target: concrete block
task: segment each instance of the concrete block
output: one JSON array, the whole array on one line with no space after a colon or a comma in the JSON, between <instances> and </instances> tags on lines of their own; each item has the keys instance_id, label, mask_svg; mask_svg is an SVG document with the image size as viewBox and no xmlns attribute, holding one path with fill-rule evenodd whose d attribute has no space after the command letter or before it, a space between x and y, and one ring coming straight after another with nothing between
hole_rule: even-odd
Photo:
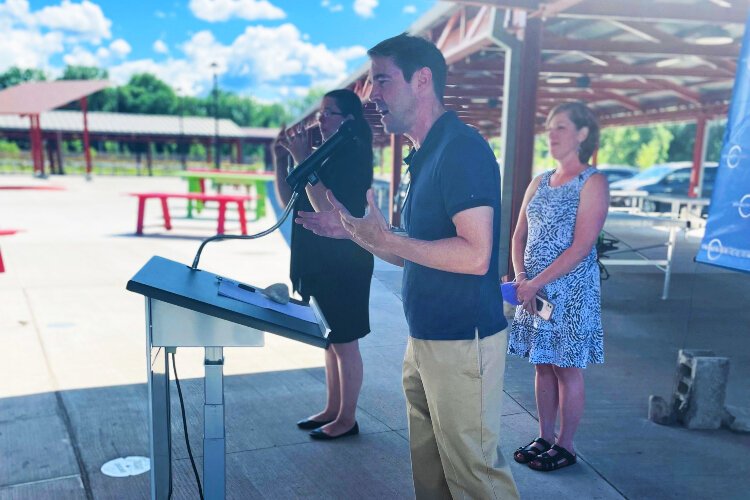
<instances>
[{"instance_id":1,"label":"concrete block","mask_svg":"<svg viewBox=\"0 0 750 500\"><path fill-rule=\"evenodd\" d=\"M721 426L724 409L724 405L729 368L729 358L713 356L712 351L680 350L678 354L678 384L676 397L682 399L679 409L679 419L688 429L717 429Z\"/></svg>"},{"instance_id":2,"label":"concrete block","mask_svg":"<svg viewBox=\"0 0 750 500\"><path fill-rule=\"evenodd\" d=\"M726 427L735 432L739 432L750 433L750 409L727 405L724 409L724 417L722 422L722 426Z\"/></svg>"},{"instance_id":3,"label":"concrete block","mask_svg":"<svg viewBox=\"0 0 750 500\"><path fill-rule=\"evenodd\" d=\"M660 396L649 395L648 418L651 421L661 425L673 425L676 421L676 415L671 405Z\"/></svg>"}]
</instances>

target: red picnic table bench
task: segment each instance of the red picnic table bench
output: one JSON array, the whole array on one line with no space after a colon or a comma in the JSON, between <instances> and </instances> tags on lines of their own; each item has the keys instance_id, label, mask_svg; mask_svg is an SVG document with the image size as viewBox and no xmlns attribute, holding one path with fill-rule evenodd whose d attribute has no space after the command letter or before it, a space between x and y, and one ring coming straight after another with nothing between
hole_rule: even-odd
<instances>
[{"instance_id":1,"label":"red picnic table bench","mask_svg":"<svg viewBox=\"0 0 750 500\"><path fill-rule=\"evenodd\" d=\"M0 229L0 236L12 235L17 233L20 230L10 229ZM5 271L4 264L2 259L2 255L0 252L0 273L6 272Z\"/></svg>"},{"instance_id":2,"label":"red picnic table bench","mask_svg":"<svg viewBox=\"0 0 750 500\"><path fill-rule=\"evenodd\" d=\"M251 196L227 195L219 194L193 193L177 193L149 192L147 193L129 193L130 196L138 197L138 209L136 234L140 235L143 234L143 226L146 200L155 198L160 200L164 222L165 229L172 230L171 219L167 200L171 198L184 199L195 201L208 202L218 202L218 221L217 234L224 234L225 225L226 207L228 203L235 203L237 206L242 234L247 234L247 227L245 207L245 202L255 198Z\"/></svg>"}]
</instances>

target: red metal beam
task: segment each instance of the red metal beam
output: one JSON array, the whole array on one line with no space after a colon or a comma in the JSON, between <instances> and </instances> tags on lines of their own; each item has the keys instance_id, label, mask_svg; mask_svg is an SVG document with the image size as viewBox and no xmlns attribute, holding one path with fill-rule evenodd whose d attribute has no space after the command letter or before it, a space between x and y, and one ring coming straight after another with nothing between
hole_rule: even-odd
<instances>
[{"instance_id":1,"label":"red metal beam","mask_svg":"<svg viewBox=\"0 0 750 500\"><path fill-rule=\"evenodd\" d=\"M534 151L534 140L535 116L533 112L536 108L537 87L539 79L539 73L541 58L542 32L542 19L527 19L524 29L523 43L521 45L521 58L522 62L519 83L519 109L527 111L518 115L517 123L518 127L512 188L510 235L514 233L520 214L520 210L525 192L532 179L532 175ZM508 270L512 270L512 252L508 252Z\"/></svg>"},{"instance_id":2,"label":"red metal beam","mask_svg":"<svg viewBox=\"0 0 750 500\"><path fill-rule=\"evenodd\" d=\"M677 56L688 56L734 58L739 57L739 44L735 44L716 46L691 44L683 41L679 43L671 42L661 42L657 43L645 42L619 41L607 39L576 39L557 37L545 37L543 50L547 52L555 52L578 51L594 54L605 54L609 53L622 54L639 54Z\"/></svg>"},{"instance_id":3,"label":"red metal beam","mask_svg":"<svg viewBox=\"0 0 750 500\"><path fill-rule=\"evenodd\" d=\"M92 163L90 151L89 140L89 136L87 114L87 98L85 95L80 101L82 111L83 119L83 142L84 154L86 165L86 177L89 178L91 177L92 169Z\"/></svg>"},{"instance_id":4,"label":"red metal beam","mask_svg":"<svg viewBox=\"0 0 750 500\"><path fill-rule=\"evenodd\" d=\"M598 0L594 0L578 5L574 5L559 12L556 17L562 17L609 20L629 20L645 22L685 22L731 24L744 24L747 14L747 4L743 1L735 1L730 8L723 8L705 1L687 5L681 2L659 2L657 8L652 0L630 0L621 2ZM543 3L550 3L537 0L451 0L455 3L469 5L489 5L497 8L518 9L530 11L538 11Z\"/></svg>"},{"instance_id":5,"label":"red metal beam","mask_svg":"<svg viewBox=\"0 0 750 500\"><path fill-rule=\"evenodd\" d=\"M606 74L636 76L689 77L728 79L734 77L724 70L704 67L686 68L659 67L647 65L609 64L607 66L599 65L575 63L561 64L555 64L543 63L541 67L541 73L548 73L587 74Z\"/></svg>"}]
</instances>

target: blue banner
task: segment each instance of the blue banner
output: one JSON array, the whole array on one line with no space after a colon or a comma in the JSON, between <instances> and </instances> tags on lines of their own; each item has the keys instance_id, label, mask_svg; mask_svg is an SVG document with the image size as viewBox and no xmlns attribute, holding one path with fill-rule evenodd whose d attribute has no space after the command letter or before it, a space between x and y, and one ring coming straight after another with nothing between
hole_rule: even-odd
<instances>
[{"instance_id":1,"label":"blue banner","mask_svg":"<svg viewBox=\"0 0 750 500\"><path fill-rule=\"evenodd\" d=\"M750 19L747 20L736 76L721 156L704 237L696 261L742 271L750 272Z\"/></svg>"}]
</instances>

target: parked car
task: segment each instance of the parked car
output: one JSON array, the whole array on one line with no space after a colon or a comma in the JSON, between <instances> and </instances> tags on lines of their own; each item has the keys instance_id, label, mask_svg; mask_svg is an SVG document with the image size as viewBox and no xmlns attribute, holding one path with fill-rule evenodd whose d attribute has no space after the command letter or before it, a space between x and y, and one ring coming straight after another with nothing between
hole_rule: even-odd
<instances>
[{"instance_id":1,"label":"parked car","mask_svg":"<svg viewBox=\"0 0 750 500\"><path fill-rule=\"evenodd\" d=\"M692 162L676 162L656 165L644 170L629 179L613 182L610 186L610 205L615 206L630 206L634 197L625 195L618 195L617 191L644 191L650 194L658 194L687 196L689 187L692 167ZM717 170L716 162L704 164L702 193L702 197L711 197ZM646 200L643 207L644 211L664 212L670 209L669 204Z\"/></svg>"},{"instance_id":2,"label":"parked car","mask_svg":"<svg viewBox=\"0 0 750 500\"><path fill-rule=\"evenodd\" d=\"M639 173L639 169L635 167L624 165L608 165L597 165L597 169L604 175L610 185L614 182L631 178Z\"/></svg>"}]
</instances>

